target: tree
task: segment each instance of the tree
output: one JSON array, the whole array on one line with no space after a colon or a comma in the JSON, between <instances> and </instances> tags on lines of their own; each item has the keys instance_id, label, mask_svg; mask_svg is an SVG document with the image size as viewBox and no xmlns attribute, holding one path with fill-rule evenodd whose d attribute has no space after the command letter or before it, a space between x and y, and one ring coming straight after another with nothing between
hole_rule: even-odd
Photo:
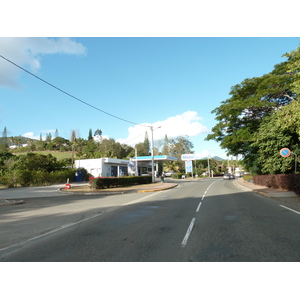
<instances>
[{"instance_id":1,"label":"tree","mask_svg":"<svg viewBox=\"0 0 300 300\"><path fill-rule=\"evenodd\" d=\"M8 149L8 145L7 130L5 126L2 134L2 137L0 147L0 151L7 151Z\"/></svg>"},{"instance_id":2,"label":"tree","mask_svg":"<svg viewBox=\"0 0 300 300\"><path fill-rule=\"evenodd\" d=\"M166 133L163 143L162 154L167 155L169 155L169 140L167 136L167 135Z\"/></svg>"},{"instance_id":3,"label":"tree","mask_svg":"<svg viewBox=\"0 0 300 300\"><path fill-rule=\"evenodd\" d=\"M287 69L287 73L291 75L293 77L293 81L291 84L291 89L295 94L300 95L300 47L296 47L298 48L294 51L289 52L291 53L286 53L284 56L288 58Z\"/></svg>"},{"instance_id":4,"label":"tree","mask_svg":"<svg viewBox=\"0 0 300 300\"><path fill-rule=\"evenodd\" d=\"M93 140L92 129L89 129L88 140Z\"/></svg>"},{"instance_id":5,"label":"tree","mask_svg":"<svg viewBox=\"0 0 300 300\"><path fill-rule=\"evenodd\" d=\"M290 67L287 61L274 66L274 70L268 74L259 77L255 77L250 79L246 79L241 83L232 87L230 93L231 97L227 100L223 101L221 105L212 111L216 116L217 124L212 128L212 133L207 136L205 140L213 140L220 142L220 146L228 151L228 154L236 156L241 153L245 157L246 167L251 167L258 158L257 150L257 146L252 144L253 138L253 134L258 131L264 118L273 114L280 108L288 104L293 100L297 99L297 95L292 88L293 76L287 72Z\"/></svg>"},{"instance_id":6,"label":"tree","mask_svg":"<svg viewBox=\"0 0 300 300\"><path fill-rule=\"evenodd\" d=\"M257 133L254 134L253 141L254 139L253 145L257 147L259 157L257 161L260 168L257 173L267 174L286 173L290 173L294 171L294 165L293 163L294 159L293 155L286 158L280 157L280 149L285 148L289 148L294 153L300 156L300 149L299 145L300 137L300 103L297 101L293 101L288 105L280 109L274 114L264 119Z\"/></svg>"},{"instance_id":7,"label":"tree","mask_svg":"<svg viewBox=\"0 0 300 300\"><path fill-rule=\"evenodd\" d=\"M102 137L102 130L98 129L94 132L94 140L97 142L102 142L103 138Z\"/></svg>"},{"instance_id":8,"label":"tree","mask_svg":"<svg viewBox=\"0 0 300 300\"><path fill-rule=\"evenodd\" d=\"M151 155L150 146L150 144L147 131L145 133L144 144L145 152L149 154L145 154L147 155Z\"/></svg>"},{"instance_id":9,"label":"tree","mask_svg":"<svg viewBox=\"0 0 300 300\"><path fill-rule=\"evenodd\" d=\"M76 138L76 134L75 130L73 130L71 131L71 135L70 140L72 144L74 142Z\"/></svg>"},{"instance_id":10,"label":"tree","mask_svg":"<svg viewBox=\"0 0 300 300\"><path fill-rule=\"evenodd\" d=\"M48 143L52 141L52 137L51 133L46 133L46 142Z\"/></svg>"},{"instance_id":11,"label":"tree","mask_svg":"<svg viewBox=\"0 0 300 300\"><path fill-rule=\"evenodd\" d=\"M169 141L169 145L168 147L169 151L169 155L177 158L179 160L175 162L167 162L166 161L165 166L170 169L175 169L175 166L177 166L176 169L184 170L184 163L181 159L181 154L192 153L193 153L193 149L194 147L193 143L189 140L188 136L181 136L167 140Z\"/></svg>"},{"instance_id":12,"label":"tree","mask_svg":"<svg viewBox=\"0 0 300 300\"><path fill-rule=\"evenodd\" d=\"M52 144L53 143L56 150L65 150L70 144L69 140L66 139L62 137L56 137L52 140Z\"/></svg>"}]
</instances>

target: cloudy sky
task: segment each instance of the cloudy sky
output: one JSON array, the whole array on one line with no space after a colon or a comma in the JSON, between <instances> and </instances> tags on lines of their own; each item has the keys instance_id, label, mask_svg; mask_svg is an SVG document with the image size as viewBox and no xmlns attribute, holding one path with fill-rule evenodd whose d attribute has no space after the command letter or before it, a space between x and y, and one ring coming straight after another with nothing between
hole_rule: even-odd
<instances>
[{"instance_id":1,"label":"cloudy sky","mask_svg":"<svg viewBox=\"0 0 300 300\"><path fill-rule=\"evenodd\" d=\"M71 130L75 130L78 136L87 138L89 130L101 129L105 137L133 145L144 140L146 131L151 136L150 126L154 126L154 141L164 139L166 133L169 138L179 136L188 136L194 145L194 152L206 155L226 157L225 150L219 148L218 143L203 141L216 122L211 111L229 97L230 88L246 78L260 76L271 71L274 65L284 60L283 54L296 48L299 44L299 38L243 38L209 37L187 38L87 38L50 38L22 37L18 38L2 37L0 41L0 123L2 129L6 127L9 135L21 135L38 139L41 133L45 138L46 133L58 131L60 136L69 138ZM18 67L23 68L31 73L26 72Z\"/></svg>"}]
</instances>

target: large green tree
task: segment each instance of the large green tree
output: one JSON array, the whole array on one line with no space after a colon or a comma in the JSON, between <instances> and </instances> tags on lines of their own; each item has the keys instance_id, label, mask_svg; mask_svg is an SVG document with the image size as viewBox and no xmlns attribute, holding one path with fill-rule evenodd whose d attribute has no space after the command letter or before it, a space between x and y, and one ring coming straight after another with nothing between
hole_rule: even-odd
<instances>
[{"instance_id":1,"label":"large green tree","mask_svg":"<svg viewBox=\"0 0 300 300\"><path fill-rule=\"evenodd\" d=\"M173 157L176 157L178 160L174 162L166 162L165 165L167 169L180 170L184 170L185 166L184 168L185 163L181 159L181 155L184 154L193 153L194 144L190 141L188 136L179 136L177 137L168 139L168 151L170 152L167 154Z\"/></svg>"},{"instance_id":2,"label":"large green tree","mask_svg":"<svg viewBox=\"0 0 300 300\"><path fill-rule=\"evenodd\" d=\"M218 142L223 149L227 149L228 154L235 156L239 154L244 155L247 169L256 164L258 157L258 150L257 145L253 144L253 134L258 131L263 120L274 113L280 108L288 104L292 101L297 99L297 94L292 85L294 81L295 73L290 72L290 68L291 58L286 61L274 66L273 71L260 77L256 77L245 80L231 88L230 94L230 98L222 102L220 106L211 111L216 115L217 124L212 128L212 133L207 136L205 140L214 140Z\"/></svg>"},{"instance_id":3,"label":"large green tree","mask_svg":"<svg viewBox=\"0 0 300 300\"><path fill-rule=\"evenodd\" d=\"M292 83L291 84L291 89L295 94L300 95L300 47L297 47L297 49L288 53L287 52L284 56L288 58L287 69L287 74L291 75L293 79Z\"/></svg>"}]
</instances>

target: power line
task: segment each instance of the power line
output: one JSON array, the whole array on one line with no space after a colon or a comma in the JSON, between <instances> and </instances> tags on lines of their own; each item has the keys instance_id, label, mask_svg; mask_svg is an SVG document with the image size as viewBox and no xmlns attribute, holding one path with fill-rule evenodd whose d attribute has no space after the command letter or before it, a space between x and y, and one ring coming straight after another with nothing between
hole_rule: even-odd
<instances>
[{"instance_id":1,"label":"power line","mask_svg":"<svg viewBox=\"0 0 300 300\"><path fill-rule=\"evenodd\" d=\"M17 64L6 58L0 54L0 57L10 63L29 74L43 82L52 87L56 89L74 99L92 108L110 116L123 121L129 123L140 126L149 127L149 126L136 123L119 117L100 109L78 98L61 89L45 80L35 75L29 71L25 69Z\"/></svg>"}]
</instances>

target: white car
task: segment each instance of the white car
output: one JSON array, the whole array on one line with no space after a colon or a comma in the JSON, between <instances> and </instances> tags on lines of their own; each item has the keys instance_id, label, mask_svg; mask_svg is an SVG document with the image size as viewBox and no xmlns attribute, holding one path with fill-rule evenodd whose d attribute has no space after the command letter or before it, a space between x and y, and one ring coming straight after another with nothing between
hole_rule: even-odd
<instances>
[{"instance_id":1,"label":"white car","mask_svg":"<svg viewBox=\"0 0 300 300\"><path fill-rule=\"evenodd\" d=\"M171 170L165 173L166 178L167 177L170 177L177 172L173 171L175 170Z\"/></svg>"}]
</instances>

